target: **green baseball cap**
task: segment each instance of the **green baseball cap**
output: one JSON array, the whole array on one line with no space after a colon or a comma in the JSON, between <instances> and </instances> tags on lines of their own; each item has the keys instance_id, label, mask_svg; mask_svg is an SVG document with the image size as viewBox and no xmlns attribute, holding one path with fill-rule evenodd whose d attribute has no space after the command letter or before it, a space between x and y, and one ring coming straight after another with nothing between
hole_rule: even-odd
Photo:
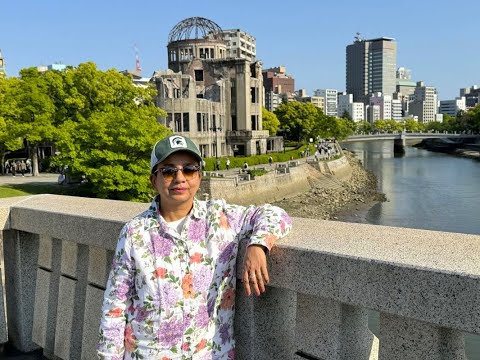
<instances>
[{"instance_id":1,"label":"green baseball cap","mask_svg":"<svg viewBox=\"0 0 480 360\"><path fill-rule=\"evenodd\" d=\"M155 144L152 151L151 156L151 160L150 171L152 172L156 165L165 160L169 156L174 153L180 151L185 151L190 153L196 157L200 161L202 160L200 151L193 141L186 137L179 135L172 135L168 137L163 139L162 139Z\"/></svg>"}]
</instances>

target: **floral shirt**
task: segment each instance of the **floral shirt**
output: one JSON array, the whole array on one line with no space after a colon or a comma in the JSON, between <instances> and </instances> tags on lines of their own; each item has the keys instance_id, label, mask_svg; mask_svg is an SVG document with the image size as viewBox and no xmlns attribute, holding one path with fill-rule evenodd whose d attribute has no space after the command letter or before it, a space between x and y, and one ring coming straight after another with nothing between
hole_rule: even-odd
<instances>
[{"instance_id":1,"label":"floral shirt","mask_svg":"<svg viewBox=\"0 0 480 360\"><path fill-rule=\"evenodd\" d=\"M233 325L236 282L236 259L240 241L246 241L246 245L258 244L270 249L278 238L285 236L291 228L291 220L283 210L271 205L245 207L237 205L229 205L223 200L200 201L195 198L193 209L187 217L181 233L169 227L159 212L156 198L149 209L128 222L121 231L104 297L98 352L98 359L234 359Z\"/></svg>"}]
</instances>

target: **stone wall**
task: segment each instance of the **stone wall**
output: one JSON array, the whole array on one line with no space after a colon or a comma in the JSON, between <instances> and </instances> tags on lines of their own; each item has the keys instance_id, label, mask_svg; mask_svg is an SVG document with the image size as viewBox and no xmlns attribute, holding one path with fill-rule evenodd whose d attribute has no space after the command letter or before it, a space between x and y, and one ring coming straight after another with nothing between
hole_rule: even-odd
<instances>
[{"instance_id":1,"label":"stone wall","mask_svg":"<svg viewBox=\"0 0 480 360\"><path fill-rule=\"evenodd\" d=\"M320 177L324 173L333 175L340 180L347 181L352 174L352 170L345 155L338 159L319 163L314 162L292 161L281 171L271 171L264 175L255 177L253 180L242 180L242 175L227 177L207 177L202 180L202 184L199 193L201 198L211 197L212 198L223 198L230 202L244 205L255 204L278 201L287 198L306 192L310 189L309 176ZM267 170L271 169L268 165L264 165Z\"/></svg>"},{"instance_id":2,"label":"stone wall","mask_svg":"<svg viewBox=\"0 0 480 360\"><path fill-rule=\"evenodd\" d=\"M236 359L243 360L299 359L314 358L341 360L397 359L466 360L462 331L480 335L480 303L478 296L480 285L480 236L298 218L293 218L293 231L271 251L269 258L270 283L266 293L258 298L245 296L240 282L236 292ZM4 247L5 281L9 340L23 352L41 346L48 359L94 359L104 285L118 234L123 224L149 205L145 204L52 195L0 199L0 221ZM367 309L380 311L380 332L377 339L368 328ZM0 315L0 333L6 330L5 318ZM242 260L239 258L237 273L241 273Z\"/></svg>"}]
</instances>

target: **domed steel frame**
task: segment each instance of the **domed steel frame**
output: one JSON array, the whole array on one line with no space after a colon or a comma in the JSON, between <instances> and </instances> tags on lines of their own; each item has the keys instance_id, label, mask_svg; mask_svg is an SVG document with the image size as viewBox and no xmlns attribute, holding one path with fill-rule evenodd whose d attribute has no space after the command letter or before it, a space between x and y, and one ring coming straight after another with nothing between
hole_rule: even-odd
<instances>
[{"instance_id":1,"label":"domed steel frame","mask_svg":"<svg viewBox=\"0 0 480 360\"><path fill-rule=\"evenodd\" d=\"M183 20L173 27L169 34L169 43L176 41L213 37L215 39L220 39L221 37L222 30L219 25L212 21L208 19L201 17L192 17ZM195 37L191 38L193 32Z\"/></svg>"}]
</instances>

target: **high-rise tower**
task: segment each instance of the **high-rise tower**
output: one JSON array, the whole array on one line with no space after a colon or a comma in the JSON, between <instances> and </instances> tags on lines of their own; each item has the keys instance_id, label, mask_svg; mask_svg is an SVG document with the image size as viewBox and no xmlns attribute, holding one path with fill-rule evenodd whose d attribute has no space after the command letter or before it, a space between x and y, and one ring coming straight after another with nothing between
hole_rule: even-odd
<instances>
[{"instance_id":1,"label":"high-rise tower","mask_svg":"<svg viewBox=\"0 0 480 360\"><path fill-rule=\"evenodd\" d=\"M395 91L396 81L396 44L395 39L383 37L369 40L361 39L358 32L354 42L346 47L346 92L354 95L354 101L368 103L368 99L370 94L381 92L382 94L391 96Z\"/></svg>"}]
</instances>

